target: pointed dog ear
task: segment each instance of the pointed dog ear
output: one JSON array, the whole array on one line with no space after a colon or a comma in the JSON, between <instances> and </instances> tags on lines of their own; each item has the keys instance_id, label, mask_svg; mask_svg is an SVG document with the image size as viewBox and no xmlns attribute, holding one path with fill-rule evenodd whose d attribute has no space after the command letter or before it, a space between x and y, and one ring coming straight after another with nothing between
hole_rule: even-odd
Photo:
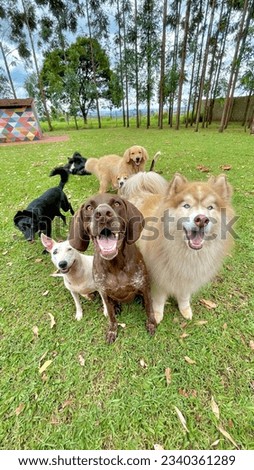
<instances>
[{"instance_id":1,"label":"pointed dog ear","mask_svg":"<svg viewBox=\"0 0 254 470\"><path fill-rule=\"evenodd\" d=\"M24 217L28 217L37 221L36 213L35 215L32 211L26 210L22 210L24 211L18 211L15 215L13 221L14 219L14 224L17 225L20 219L22 219Z\"/></svg>"},{"instance_id":2,"label":"pointed dog ear","mask_svg":"<svg viewBox=\"0 0 254 470\"><path fill-rule=\"evenodd\" d=\"M135 205L130 202L126 200L124 200L125 206L126 204L127 214L127 227L126 242L130 245L136 242L139 238L142 231L143 230L145 221L143 216L141 212L137 209Z\"/></svg>"},{"instance_id":3,"label":"pointed dog ear","mask_svg":"<svg viewBox=\"0 0 254 470\"><path fill-rule=\"evenodd\" d=\"M169 183L167 191L167 195L172 197L174 196L183 189L184 186L187 181L187 179L179 173L175 173L175 174L172 179Z\"/></svg>"},{"instance_id":4,"label":"pointed dog ear","mask_svg":"<svg viewBox=\"0 0 254 470\"><path fill-rule=\"evenodd\" d=\"M85 227L83 215L83 209L84 205L82 205L74 215L71 221L70 230L68 237L71 246L76 249L80 251L85 251L88 247L90 239Z\"/></svg>"},{"instance_id":5,"label":"pointed dog ear","mask_svg":"<svg viewBox=\"0 0 254 470\"><path fill-rule=\"evenodd\" d=\"M226 176L222 174L216 177L211 176L208 181L208 182L224 201L230 202L233 192L233 190L231 186L228 182Z\"/></svg>"}]
</instances>

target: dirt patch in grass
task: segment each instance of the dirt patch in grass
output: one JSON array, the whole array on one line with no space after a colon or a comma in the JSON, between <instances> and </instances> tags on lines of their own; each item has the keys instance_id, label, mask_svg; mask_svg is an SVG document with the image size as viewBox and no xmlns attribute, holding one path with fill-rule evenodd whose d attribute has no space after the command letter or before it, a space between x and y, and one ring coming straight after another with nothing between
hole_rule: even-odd
<instances>
[{"instance_id":1,"label":"dirt patch in grass","mask_svg":"<svg viewBox=\"0 0 254 470\"><path fill-rule=\"evenodd\" d=\"M0 146L3 147L16 145L29 144L36 144L45 143L58 142L67 141L69 140L69 136L67 135L43 135L42 139L38 140L28 141L21 141L15 142L1 143Z\"/></svg>"}]
</instances>

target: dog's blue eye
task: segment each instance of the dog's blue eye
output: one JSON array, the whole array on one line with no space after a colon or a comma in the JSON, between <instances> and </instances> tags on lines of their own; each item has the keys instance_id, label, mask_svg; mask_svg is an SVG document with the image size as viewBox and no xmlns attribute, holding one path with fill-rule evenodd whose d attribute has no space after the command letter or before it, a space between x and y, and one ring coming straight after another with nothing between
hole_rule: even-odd
<instances>
[{"instance_id":1,"label":"dog's blue eye","mask_svg":"<svg viewBox=\"0 0 254 470\"><path fill-rule=\"evenodd\" d=\"M184 208L189 209L191 206L187 203L183 205Z\"/></svg>"},{"instance_id":2,"label":"dog's blue eye","mask_svg":"<svg viewBox=\"0 0 254 470\"><path fill-rule=\"evenodd\" d=\"M209 210L209 211L214 209L215 208L211 205L206 208Z\"/></svg>"},{"instance_id":3,"label":"dog's blue eye","mask_svg":"<svg viewBox=\"0 0 254 470\"><path fill-rule=\"evenodd\" d=\"M56 248L53 252L53 255L56 255L58 251Z\"/></svg>"}]
</instances>

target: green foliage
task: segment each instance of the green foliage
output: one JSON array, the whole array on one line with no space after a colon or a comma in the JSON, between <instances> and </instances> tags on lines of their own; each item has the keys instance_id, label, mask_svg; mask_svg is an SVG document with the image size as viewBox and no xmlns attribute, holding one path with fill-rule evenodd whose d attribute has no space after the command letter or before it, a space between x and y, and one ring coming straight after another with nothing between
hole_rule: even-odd
<instances>
[{"instance_id":1,"label":"green foliage","mask_svg":"<svg viewBox=\"0 0 254 470\"><path fill-rule=\"evenodd\" d=\"M253 194L253 139L239 127L230 125L223 134L219 134L215 125L196 133L190 128L177 131L169 129L157 130L156 125L148 131L143 127L137 130L134 123L128 128L110 128L62 131L51 133L49 137L67 134L67 141L1 146L1 179L4 190L2 195L0 255L1 265L1 370L0 435L1 449L153 449L156 443L167 449L204 449L231 450L235 446L218 431L219 424L227 431L241 449L253 449L253 346L254 334L253 311L253 231L250 222L254 207ZM164 319L152 339L145 330L145 315L142 305L135 301L125 306L117 321L127 327L119 326L117 342L110 346L104 341L108 322L103 315L101 301L97 298L92 302L82 299L84 318L79 322L74 320L74 303L61 278L49 276L55 269L48 255L42 255L42 246L38 238L31 246L13 226L13 217L18 209L22 209L34 198L58 182L58 177L49 178L49 173L53 167L64 164L74 151L80 151L84 156L95 157L111 153L121 154L135 142L147 148L150 158L159 150L162 154L156 165L156 170L169 180L177 170L191 180L206 180L208 176L223 172L222 165L231 165L227 176L234 189L233 203L239 219L236 228L238 235L234 249L216 278L193 297L192 304L194 315L193 321L187 322L181 317L173 299L168 299ZM71 176L65 190L75 210L91 195L98 191L98 180L93 176ZM54 224L53 238L65 239L69 229L57 220ZM184 431L175 410L175 406L181 411L187 421L188 433ZM212 395L220 410L220 421L215 417L211 405ZM208 311L199 299L211 300L218 306ZM52 361L44 374L39 374L39 368L47 359ZM171 382L166 385L165 368L171 368ZM197 168L198 164L209 168L209 173L201 173ZM49 313L55 317L56 325L51 329ZM186 355L196 362L191 365L184 360ZM142 368L141 358L147 366Z\"/></svg>"}]
</instances>

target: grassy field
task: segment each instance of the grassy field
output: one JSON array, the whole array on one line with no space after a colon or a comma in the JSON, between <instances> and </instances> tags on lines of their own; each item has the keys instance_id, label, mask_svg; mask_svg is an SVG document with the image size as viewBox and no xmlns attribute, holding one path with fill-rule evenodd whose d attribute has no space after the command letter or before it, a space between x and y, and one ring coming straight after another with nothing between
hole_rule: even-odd
<instances>
[{"instance_id":1,"label":"grassy field","mask_svg":"<svg viewBox=\"0 0 254 470\"><path fill-rule=\"evenodd\" d=\"M235 126L220 134L215 127L195 133L191 130L125 129L118 127L99 130L95 128L76 131L59 129L55 134L68 134L69 140L62 142L23 144L0 147L1 163L1 309L1 353L0 449L153 449L156 444L168 449L254 449L253 431L254 423L254 390L253 357L254 353L253 288L253 169L253 137ZM192 180L205 180L210 174L217 175L225 171L220 166L231 165L227 175L234 188L233 201L236 213L239 217L236 230L238 235L233 252L226 260L218 276L191 300L195 318L188 323L180 316L174 299L168 299L165 316L154 337L149 337L144 326L145 314L139 302L125 305L119 319L120 326L117 341L109 347L104 340L108 322L103 315L99 298L92 302L83 301L84 316L80 323L74 320L75 304L60 278L49 277L55 269L48 255L42 255L43 247L38 239L33 245L27 244L13 224L13 217L17 210L25 208L30 201L51 186L58 184L58 176L51 179L47 176L53 167L66 162L75 150L86 156L99 156L109 153L123 154L124 150L135 143L145 146L151 156L159 149L163 154L156 167L168 180L176 170ZM98 191L98 183L95 177L71 176L65 190L75 210L90 195ZM67 228L55 221L53 237L64 239L67 235ZM216 308L208 310L200 299L210 300L216 304ZM185 431L177 413L178 408L186 420L188 432ZM203 173L196 169L199 164L209 168L209 173ZM168 368L171 372L167 383L165 372ZM190 364L185 360L186 355L196 363ZM214 402L218 405L219 419ZM39 368L48 366L44 372Z\"/></svg>"}]
</instances>

